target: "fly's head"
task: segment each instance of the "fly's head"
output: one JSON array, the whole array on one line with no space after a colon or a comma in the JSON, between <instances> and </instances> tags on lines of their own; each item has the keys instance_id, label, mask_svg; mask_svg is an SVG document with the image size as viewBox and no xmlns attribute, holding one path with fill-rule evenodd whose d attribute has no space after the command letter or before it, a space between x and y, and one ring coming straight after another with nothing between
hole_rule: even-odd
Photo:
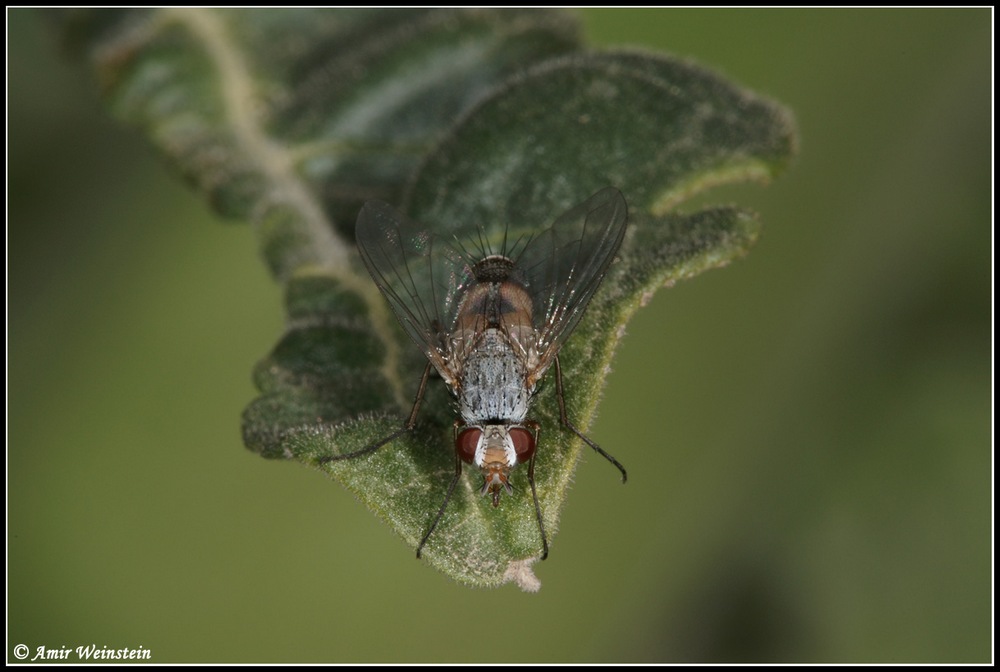
<instances>
[{"instance_id":1,"label":"fly's head","mask_svg":"<svg viewBox=\"0 0 1000 672\"><path fill-rule=\"evenodd\" d=\"M466 425L456 429L455 447L460 458L467 463L480 467L484 480L480 493L491 497L493 506L498 506L502 492L512 493L513 489L509 482L510 471L516 464L530 460L535 452L536 442L536 433L524 426L504 424L487 424L485 425Z\"/></svg>"}]
</instances>

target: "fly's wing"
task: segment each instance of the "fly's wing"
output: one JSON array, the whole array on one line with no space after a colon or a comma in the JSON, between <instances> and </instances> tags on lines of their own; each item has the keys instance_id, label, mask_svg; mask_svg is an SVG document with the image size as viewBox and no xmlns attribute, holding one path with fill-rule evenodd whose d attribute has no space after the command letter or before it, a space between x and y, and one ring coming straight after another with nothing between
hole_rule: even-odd
<instances>
[{"instance_id":1,"label":"fly's wing","mask_svg":"<svg viewBox=\"0 0 1000 672\"><path fill-rule=\"evenodd\" d=\"M356 240L363 260L376 285L389 302L397 318L409 336L423 351L443 377L450 382L454 378L445 347L447 332L453 325L458 284L466 274L465 262L454 250L387 204L379 201L370 201L361 209L356 226Z\"/></svg>"},{"instance_id":2,"label":"fly's wing","mask_svg":"<svg viewBox=\"0 0 1000 672\"><path fill-rule=\"evenodd\" d=\"M601 282L623 239L627 221L627 203L619 190L608 186L556 219L552 226L533 237L518 256L515 270L533 300L535 326L537 334L536 346L539 358L534 374L536 378L545 372L562 345L580 320L591 298Z\"/></svg>"}]
</instances>

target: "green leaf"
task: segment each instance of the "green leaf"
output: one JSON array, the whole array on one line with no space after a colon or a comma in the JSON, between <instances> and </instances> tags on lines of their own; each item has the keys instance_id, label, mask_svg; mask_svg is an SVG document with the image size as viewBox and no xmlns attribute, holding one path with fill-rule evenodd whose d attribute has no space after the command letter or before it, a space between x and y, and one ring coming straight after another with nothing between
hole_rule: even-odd
<instances>
[{"instance_id":1,"label":"green leaf","mask_svg":"<svg viewBox=\"0 0 1000 672\"><path fill-rule=\"evenodd\" d=\"M503 78L527 64L576 48L577 24L560 13L516 10L231 10L167 9L163 10L68 11L55 14L70 45L89 54L115 113L140 127L223 216L251 221L259 232L265 257L275 275L283 279L308 263L344 270L353 255L353 222L362 203L372 197L397 202L408 176L459 114Z\"/></svg>"},{"instance_id":2,"label":"green leaf","mask_svg":"<svg viewBox=\"0 0 1000 672\"><path fill-rule=\"evenodd\" d=\"M626 321L655 289L745 255L760 231L754 214L731 206L679 215L674 206L714 184L752 179L765 182L786 166L795 150L795 125L787 111L687 61L642 52L577 52L575 24L560 13L531 11L235 10L186 9L63 14L66 35L91 52L115 111L144 130L222 214L254 223L268 265L285 284L288 330L254 372L260 396L244 411L245 444L265 457L297 459L338 479L415 549L434 518L454 470L452 424L457 414L442 382L430 380L415 430L363 458L325 463L322 458L357 451L397 430L409 412L425 360L394 319L354 252L353 222L360 205L371 197L402 205L411 217L433 229L498 236L507 228L530 233L606 185L621 188L631 208L626 240L583 320L561 353L569 418L584 432L593 416L606 370ZM423 551L424 560L465 584L491 587L511 580L529 591L539 586L531 565L541 554L540 537L524 468L511 477L516 491L495 510L478 492L481 476L467 473ZM553 382L545 383L530 414L542 424L535 473L546 530L553 541L567 487L581 451L590 449L559 425ZM629 454L605 445L627 465Z\"/></svg>"}]
</instances>

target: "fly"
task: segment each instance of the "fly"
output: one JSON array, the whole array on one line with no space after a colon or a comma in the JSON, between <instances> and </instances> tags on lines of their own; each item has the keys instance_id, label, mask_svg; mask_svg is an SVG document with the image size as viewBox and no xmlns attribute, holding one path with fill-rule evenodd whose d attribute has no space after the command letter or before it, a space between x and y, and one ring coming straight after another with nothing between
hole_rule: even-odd
<instances>
[{"instance_id":1,"label":"fly","mask_svg":"<svg viewBox=\"0 0 1000 672\"><path fill-rule=\"evenodd\" d=\"M413 429L432 367L437 370L455 397L459 417L454 426L455 472L441 506L417 548L417 557L440 521L462 473L463 461L480 469L484 481L480 491L497 507L504 492L511 493L510 473L515 466L525 462L542 543L542 560L548 556L548 544L534 479L534 464L540 425L527 417L537 384L550 367L554 367L560 422L620 470L624 483L627 472L618 461L581 432L567 418L558 352L578 323L623 240L627 219L627 205L620 191L609 186L557 218L550 227L530 237L510 241L506 230L498 250L494 252L483 229L477 227L478 238L466 243L458 235L446 240L415 224L384 202L368 202L359 214L355 233L364 264L409 336L428 358L408 419L400 429L361 450L321 459L322 463L367 455Z\"/></svg>"}]
</instances>

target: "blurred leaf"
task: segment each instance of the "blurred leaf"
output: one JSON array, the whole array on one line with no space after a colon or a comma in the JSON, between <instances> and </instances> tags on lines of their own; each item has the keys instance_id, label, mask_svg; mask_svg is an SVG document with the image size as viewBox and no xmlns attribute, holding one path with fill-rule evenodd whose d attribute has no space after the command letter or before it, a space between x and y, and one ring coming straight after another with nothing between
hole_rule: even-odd
<instances>
[{"instance_id":1,"label":"blurred leaf","mask_svg":"<svg viewBox=\"0 0 1000 672\"><path fill-rule=\"evenodd\" d=\"M564 14L530 10L237 10L168 9L148 10L63 11L55 14L71 47L89 52L115 113L143 129L161 150L225 217L250 220L258 228L266 259L277 276L284 279L303 264L313 263L340 268L347 264L357 210L370 197L397 202L406 178L459 114L503 78L527 64L575 48L577 24Z\"/></svg>"},{"instance_id":2,"label":"blurred leaf","mask_svg":"<svg viewBox=\"0 0 1000 672\"><path fill-rule=\"evenodd\" d=\"M589 425L613 350L628 318L655 289L743 255L759 233L755 215L736 208L715 208L687 215L672 214L673 205L713 184L749 179L766 180L786 166L795 149L795 128L788 112L688 62L639 52L576 53L573 23L558 13L536 11L183 10L63 13L65 33L95 58L107 93L119 115L140 125L222 214L254 222L270 269L285 283L289 330L254 373L261 395L244 412L245 444L266 457L292 458L322 468L350 489L414 548L434 518L454 468L450 435L455 414L444 386L432 379L414 432L362 459L320 463L327 456L359 450L399 428L426 361L395 322L353 251L352 221L361 203L371 197L401 203L415 220L449 236L533 232L604 186L617 186L629 200L631 222L618 259L562 355L570 418L583 430ZM423 556L455 579L480 587L514 581L526 589L538 588L530 567L542 550L524 470L514 474L515 493L497 510L476 494L478 474L462 481ZM538 395L532 415L543 424L535 478L550 540L582 445L560 429L551 382Z\"/></svg>"}]
</instances>

